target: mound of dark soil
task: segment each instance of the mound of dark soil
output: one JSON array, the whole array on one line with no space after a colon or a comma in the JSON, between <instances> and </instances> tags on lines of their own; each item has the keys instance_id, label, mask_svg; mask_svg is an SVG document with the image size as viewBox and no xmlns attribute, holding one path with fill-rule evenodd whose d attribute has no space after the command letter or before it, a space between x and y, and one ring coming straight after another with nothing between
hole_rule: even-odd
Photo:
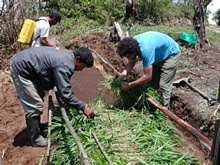
<instances>
[{"instance_id":1,"label":"mound of dark soil","mask_svg":"<svg viewBox=\"0 0 220 165\"><path fill-rule=\"evenodd\" d=\"M220 72L220 66L219 64L220 60L220 56L219 49L215 51L203 52L192 52L188 54L183 55L180 63L179 68L176 79L186 78L190 78L191 82L189 83L191 84L202 92L206 96L217 100L217 92L219 87L220 77L219 70ZM202 97L196 92L186 86L188 85L177 88L173 87L173 95L171 105L171 110L181 118L183 119L199 130L205 135L211 139L213 138L214 127L215 119L216 119L215 114L219 108L217 104L213 105L209 105L208 101Z\"/></svg>"}]
</instances>

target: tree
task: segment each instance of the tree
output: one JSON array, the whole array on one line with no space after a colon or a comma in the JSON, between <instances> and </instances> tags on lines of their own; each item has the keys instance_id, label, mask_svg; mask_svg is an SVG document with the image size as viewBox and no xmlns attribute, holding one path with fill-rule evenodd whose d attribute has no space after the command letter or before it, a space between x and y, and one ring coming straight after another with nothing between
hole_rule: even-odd
<instances>
[{"instance_id":1,"label":"tree","mask_svg":"<svg viewBox=\"0 0 220 165\"><path fill-rule=\"evenodd\" d=\"M218 25L220 26L220 8L214 15L213 19L217 24Z\"/></svg>"},{"instance_id":2,"label":"tree","mask_svg":"<svg viewBox=\"0 0 220 165\"><path fill-rule=\"evenodd\" d=\"M195 0L193 1L194 13L193 22L194 28L197 38L196 49L206 49L208 45L208 41L206 37L205 30L205 25L204 23L206 11L208 4L212 1L210 0Z\"/></svg>"}]
</instances>

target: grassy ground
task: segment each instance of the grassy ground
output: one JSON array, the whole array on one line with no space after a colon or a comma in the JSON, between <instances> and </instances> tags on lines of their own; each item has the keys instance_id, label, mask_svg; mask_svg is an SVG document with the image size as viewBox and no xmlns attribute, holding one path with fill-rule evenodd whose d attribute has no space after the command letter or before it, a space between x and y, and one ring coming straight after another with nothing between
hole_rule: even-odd
<instances>
[{"instance_id":1,"label":"grassy ground","mask_svg":"<svg viewBox=\"0 0 220 165\"><path fill-rule=\"evenodd\" d=\"M157 165L168 164L172 165L175 164L179 165L198 164L197 162L185 154L175 149L182 145L180 139L178 131L174 128L167 118L160 112L150 113L146 110L144 111L130 110L108 109L99 99L90 103L90 106L95 108L97 113L95 120L91 119L87 119L81 114L77 114L75 110L68 110L68 116L80 139L86 150L92 164L104 165L108 164L97 145L91 133L95 133L103 147L104 147L107 154L114 164L120 165L131 164L136 164ZM63 120L55 116L60 116L58 108L54 115L53 126L53 138L56 143L56 147L53 152L51 162L57 165L66 164L79 164L79 153L73 138L71 136Z\"/></svg>"},{"instance_id":2,"label":"grassy ground","mask_svg":"<svg viewBox=\"0 0 220 165\"><path fill-rule=\"evenodd\" d=\"M73 20L67 19L62 21L62 22L63 23L56 27L51 27L55 29L54 30L50 30L54 33L63 34L57 39L58 45L62 45L62 46L68 43L73 37L87 33L88 34L92 32L99 32L110 33L107 29L112 28L109 26L100 25L94 21L88 20L82 18L77 20ZM176 39L179 37L182 32L193 33L194 33L194 30L192 26L145 26L138 24L138 23L134 25L129 29L129 22L127 25L123 25L121 26L123 30L124 31L128 31L131 36L147 31L152 31L150 30L166 33L170 35ZM206 35L210 43L217 47L220 45L220 31L218 26L207 26L206 29Z\"/></svg>"},{"instance_id":3,"label":"grassy ground","mask_svg":"<svg viewBox=\"0 0 220 165\"><path fill-rule=\"evenodd\" d=\"M188 155L178 149L183 145L178 130L173 127L168 118L163 115L160 111L149 112L147 106L141 106L142 108L138 110L133 108L129 109L117 108L114 105L110 106L106 106L101 97L90 102L89 106L96 110L96 115L95 119L88 119L80 112L76 110L67 110L70 121L77 133L87 153L91 163L95 165L103 165L108 164L95 141L92 133L95 133L110 159L112 160L113 164L122 165L128 164L133 165L137 164L156 165L170 164L171 165L189 165L187 164L195 165L199 163ZM60 118L61 114L58 106L54 112L53 116L52 133L52 138L56 144L51 157L51 162L56 165L69 164L79 164L79 155L80 155L74 140L70 134L63 119ZM156 92L149 90L147 94L155 97L153 98L158 99ZM137 98L136 103L138 105L142 104L144 99ZM130 98L123 97L126 104L126 99L128 104ZM109 83L105 81L103 84L109 87ZM113 91L118 89L115 87Z\"/></svg>"}]
</instances>

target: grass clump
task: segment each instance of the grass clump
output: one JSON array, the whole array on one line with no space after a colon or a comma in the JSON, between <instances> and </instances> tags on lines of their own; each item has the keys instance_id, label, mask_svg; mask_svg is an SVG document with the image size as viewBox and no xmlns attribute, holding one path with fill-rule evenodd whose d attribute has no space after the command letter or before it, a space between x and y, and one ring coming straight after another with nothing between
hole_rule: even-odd
<instances>
[{"instance_id":1,"label":"grass clump","mask_svg":"<svg viewBox=\"0 0 220 165\"><path fill-rule=\"evenodd\" d=\"M148 97L152 97L159 102L160 102L160 97L157 91L158 90L153 89L149 84L146 84L138 86L132 88L127 91L124 91L120 90L120 88L123 82L130 82L134 80L132 79L123 80L117 79L109 79L104 82L104 88L106 88L109 92L110 90L112 94L115 100L115 101L112 106L112 108L125 109L130 109L145 110L149 110L150 106L149 104L150 104L147 100Z\"/></svg>"}]
</instances>

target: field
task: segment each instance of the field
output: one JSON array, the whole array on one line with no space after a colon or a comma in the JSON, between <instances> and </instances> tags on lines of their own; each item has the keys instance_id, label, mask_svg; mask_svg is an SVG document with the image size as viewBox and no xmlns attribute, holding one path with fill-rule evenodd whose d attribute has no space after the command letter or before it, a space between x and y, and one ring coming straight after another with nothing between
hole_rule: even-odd
<instances>
[{"instance_id":1,"label":"field","mask_svg":"<svg viewBox=\"0 0 220 165\"><path fill-rule=\"evenodd\" d=\"M30 146L29 135L26 129L23 110L17 96L9 72L0 72L0 126L0 149L2 165L32 165L41 163L45 161L46 148L36 148ZM207 95L216 98L220 77L220 50L214 48L206 52L197 52L191 49L188 50L183 47L181 60L177 74L176 79L188 77L191 79L191 83ZM127 151L135 151L137 146L135 146L133 140L134 136L127 125L131 124L136 129L137 124L144 123L143 115L148 119L155 115L147 113L143 114L133 111L124 111L102 110L91 104L99 115L97 119L105 122L102 127L109 125L107 132L111 132L114 137L117 141L113 141L111 148L106 151L111 151L112 158L115 160L114 164L121 164L117 160L128 158L125 164L137 164L136 154ZM173 86L173 92L170 110L182 119L190 124L211 140L213 137L215 119L217 118L219 105L210 106L205 99L185 86L177 88ZM75 74L72 79L72 88L76 95L85 102L90 102L100 95L98 88L101 82L106 78L114 76L112 69L108 67L105 63L101 62L94 52L94 56L96 60L95 67ZM125 62L117 56L115 49L115 45L108 40L108 34L101 32L90 32L92 33L76 36L64 47L75 50L78 47L87 45L110 63L120 72ZM174 122L165 117L166 123L171 125L174 132L181 142L181 143L174 148L181 153L184 153L193 160L197 160L198 164L210 165L211 161L209 157L209 151L200 144L197 139ZM104 94L103 96L107 104L112 103L113 99L110 95ZM47 103L45 100L45 112L42 117L43 122L47 120ZM153 161L147 164L159 164ZM112 122L107 121L110 117ZM137 155L141 157L141 152ZM98 135L102 134L101 131Z\"/></svg>"}]
</instances>

